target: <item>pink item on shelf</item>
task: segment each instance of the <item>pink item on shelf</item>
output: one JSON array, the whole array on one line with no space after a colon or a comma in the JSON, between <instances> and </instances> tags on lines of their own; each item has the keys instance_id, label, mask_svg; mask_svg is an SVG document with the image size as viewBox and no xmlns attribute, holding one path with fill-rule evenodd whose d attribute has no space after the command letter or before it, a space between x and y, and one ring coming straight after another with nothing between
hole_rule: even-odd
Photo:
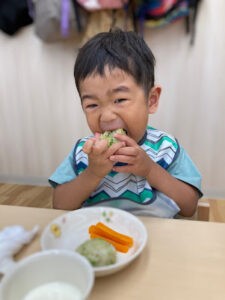
<instances>
[{"instance_id":1,"label":"pink item on shelf","mask_svg":"<svg viewBox=\"0 0 225 300\"><path fill-rule=\"evenodd\" d=\"M124 7L124 5L128 4L129 0L77 0L77 1L81 6L87 10L93 10L110 9L118 9Z\"/></svg>"}]
</instances>

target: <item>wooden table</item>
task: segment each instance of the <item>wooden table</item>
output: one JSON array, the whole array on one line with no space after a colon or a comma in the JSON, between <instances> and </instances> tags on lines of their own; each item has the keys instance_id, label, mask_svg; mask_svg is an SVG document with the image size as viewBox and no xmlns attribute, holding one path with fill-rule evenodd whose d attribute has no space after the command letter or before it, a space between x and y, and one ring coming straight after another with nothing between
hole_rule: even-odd
<instances>
[{"instance_id":1,"label":"wooden table","mask_svg":"<svg viewBox=\"0 0 225 300\"><path fill-rule=\"evenodd\" d=\"M216 223L184 220L162 219L144 217L140 217L149 232L149 241L147 246L141 255L136 260L123 270L115 274L107 276L103 278L97 278L89 300L126 300L130 299L147 300L194 300L219 300L225 299L225 224L221 223ZM27 229L31 229L34 225L39 224L42 228L53 219L65 212L57 210L0 205L0 230L4 227L9 225L18 224L22 225ZM23 248L16 258L20 259L40 249L39 241L40 233L30 245Z\"/></svg>"}]
</instances>

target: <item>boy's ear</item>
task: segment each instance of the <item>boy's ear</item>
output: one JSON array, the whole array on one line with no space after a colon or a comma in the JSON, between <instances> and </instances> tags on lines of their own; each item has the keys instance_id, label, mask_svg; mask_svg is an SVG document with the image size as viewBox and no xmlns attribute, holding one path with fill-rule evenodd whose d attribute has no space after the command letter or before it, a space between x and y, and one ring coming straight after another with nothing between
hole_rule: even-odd
<instances>
[{"instance_id":1,"label":"boy's ear","mask_svg":"<svg viewBox=\"0 0 225 300\"><path fill-rule=\"evenodd\" d=\"M151 90L149 94L148 101L149 110L149 114L153 114L157 111L159 103L159 100L161 92L161 87L157 85L155 85Z\"/></svg>"}]
</instances>

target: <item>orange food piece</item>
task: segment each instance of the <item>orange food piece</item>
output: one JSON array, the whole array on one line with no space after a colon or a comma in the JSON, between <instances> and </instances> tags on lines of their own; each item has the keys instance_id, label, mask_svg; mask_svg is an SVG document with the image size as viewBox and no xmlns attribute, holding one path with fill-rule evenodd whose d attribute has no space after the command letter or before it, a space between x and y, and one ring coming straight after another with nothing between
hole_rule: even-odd
<instances>
[{"instance_id":1,"label":"orange food piece","mask_svg":"<svg viewBox=\"0 0 225 300\"><path fill-rule=\"evenodd\" d=\"M129 247L125 245L123 245L111 240L94 233L91 233L90 235L91 239L95 238L99 238L103 239L108 242L115 247L116 250L123 253L127 253L129 249Z\"/></svg>"},{"instance_id":2,"label":"orange food piece","mask_svg":"<svg viewBox=\"0 0 225 300\"><path fill-rule=\"evenodd\" d=\"M106 240L112 244L114 244L115 247L118 251L126 253L127 252L129 248L133 246L133 238L127 235L122 234L112 229L101 222L100 222L95 225L91 225L89 228L89 233L91 237L92 238L97 237L102 238Z\"/></svg>"},{"instance_id":3,"label":"orange food piece","mask_svg":"<svg viewBox=\"0 0 225 300\"><path fill-rule=\"evenodd\" d=\"M101 222L98 222L96 225L97 228L103 232L111 239L116 241L122 244L128 245L129 247L133 246L133 238L127 235L123 234L120 233L112 229Z\"/></svg>"}]
</instances>

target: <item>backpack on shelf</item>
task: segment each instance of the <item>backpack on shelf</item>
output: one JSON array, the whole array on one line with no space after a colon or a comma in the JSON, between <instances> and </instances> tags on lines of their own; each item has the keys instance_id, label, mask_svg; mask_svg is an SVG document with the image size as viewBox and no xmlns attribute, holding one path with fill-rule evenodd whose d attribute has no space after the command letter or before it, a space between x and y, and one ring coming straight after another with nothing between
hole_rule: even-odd
<instances>
[{"instance_id":1,"label":"backpack on shelf","mask_svg":"<svg viewBox=\"0 0 225 300\"><path fill-rule=\"evenodd\" d=\"M82 39L81 44L83 44L93 36L100 32L105 32L109 30L114 27L118 27L124 30L134 30L133 12L131 5L131 1L127 0L76 0L88 13L87 22Z\"/></svg>"},{"instance_id":2,"label":"backpack on shelf","mask_svg":"<svg viewBox=\"0 0 225 300\"><path fill-rule=\"evenodd\" d=\"M139 25L139 29L143 34L143 29L144 25L151 28L160 27L171 23L179 19L183 18L186 22L186 31L191 34L191 38L190 43L193 44L195 35L195 29L197 13L201 0L141 0L137 0L136 9L136 17L138 21Z\"/></svg>"},{"instance_id":3,"label":"backpack on shelf","mask_svg":"<svg viewBox=\"0 0 225 300\"><path fill-rule=\"evenodd\" d=\"M75 0L30 0L31 14L34 20L34 29L37 36L41 39L46 42L53 42L64 39L67 39L78 34L81 30L86 17L81 12L77 3Z\"/></svg>"},{"instance_id":4,"label":"backpack on shelf","mask_svg":"<svg viewBox=\"0 0 225 300\"><path fill-rule=\"evenodd\" d=\"M29 8L26 0L19 0L21 1L15 0L6 0L4 1L0 1L0 30L1 30L6 34L10 36L12 36L18 32L21 28L31 24L33 23L33 19L30 17L29 12Z\"/></svg>"}]
</instances>

